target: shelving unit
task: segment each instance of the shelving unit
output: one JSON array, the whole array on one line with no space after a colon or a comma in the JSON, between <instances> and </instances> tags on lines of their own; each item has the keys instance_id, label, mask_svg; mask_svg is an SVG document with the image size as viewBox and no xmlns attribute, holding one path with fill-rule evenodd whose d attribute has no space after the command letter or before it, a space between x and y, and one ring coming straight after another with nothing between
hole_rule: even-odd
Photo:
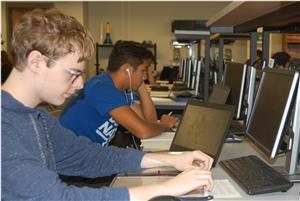
<instances>
[{"instance_id":1,"label":"shelving unit","mask_svg":"<svg viewBox=\"0 0 300 201\"><path fill-rule=\"evenodd\" d=\"M224 51L223 53L224 46L228 41L243 40L250 40L250 34L246 33L238 34L233 34L235 33L230 34L226 33L222 34L217 33L210 36L211 43L214 44L212 43L218 44L219 52L219 58L217 66L218 66L218 83L221 83L224 72L223 71L223 63Z\"/></svg>"},{"instance_id":2,"label":"shelving unit","mask_svg":"<svg viewBox=\"0 0 300 201\"><path fill-rule=\"evenodd\" d=\"M300 59L300 34L284 34L283 37L283 50L289 54L290 54L291 57L294 58Z\"/></svg>"},{"instance_id":3,"label":"shelving unit","mask_svg":"<svg viewBox=\"0 0 300 201\"><path fill-rule=\"evenodd\" d=\"M96 43L96 61L95 65L96 69L96 74L99 74L101 70L100 69L100 57L101 49L110 49L110 51L112 50L113 46L114 45L102 45L98 43ZM154 64L154 70L156 70L157 66L157 47L156 43L155 43L151 45L149 44L145 45L146 48L151 49L153 50L153 54L155 59Z\"/></svg>"},{"instance_id":4,"label":"shelving unit","mask_svg":"<svg viewBox=\"0 0 300 201\"><path fill-rule=\"evenodd\" d=\"M263 55L263 59L268 62L269 52L269 33L299 33L300 27L300 1L280 1L258 2L244 1L242 2L233 2L226 7L214 16L208 20L207 24L210 28L213 33L251 33L250 50L250 60L252 64L255 61L256 57L257 42L256 37L256 32L258 27L263 27L263 39L262 43Z\"/></svg>"},{"instance_id":5,"label":"shelving unit","mask_svg":"<svg viewBox=\"0 0 300 201\"><path fill-rule=\"evenodd\" d=\"M267 62L269 58L269 53L270 33L299 33L300 27L300 1L279 1L259 2L243 1L241 2L233 2L231 3L207 21L207 25L210 29L212 33L250 33L250 63L252 64L256 61L257 53L257 29L261 27L263 28L262 48L263 50L263 60ZM253 100L248 100L248 108L251 108ZM295 44L291 42L290 44Z\"/></svg>"}]
</instances>

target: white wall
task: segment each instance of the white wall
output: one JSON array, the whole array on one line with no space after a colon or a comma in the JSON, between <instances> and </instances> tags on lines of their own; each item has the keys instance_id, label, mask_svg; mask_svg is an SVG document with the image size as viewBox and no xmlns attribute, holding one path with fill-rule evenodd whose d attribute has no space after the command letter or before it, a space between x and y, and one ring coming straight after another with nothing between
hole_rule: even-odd
<instances>
[{"instance_id":1,"label":"white wall","mask_svg":"<svg viewBox=\"0 0 300 201\"><path fill-rule=\"evenodd\" d=\"M100 36L100 23L105 24L109 20L111 27L111 35L113 42L121 39L124 40L134 40L140 42L144 40L150 40L157 43L157 52L158 68L162 69L162 65L169 64L173 55L172 48L170 45L170 41L175 38L173 33L171 31L171 22L176 19L208 19L229 3L225 2L89 2L87 7L88 23L89 28L96 41L99 42ZM106 68L108 52L103 52L101 55L101 68ZM95 59L90 64L90 71L92 75L95 71Z\"/></svg>"},{"instance_id":2,"label":"white wall","mask_svg":"<svg viewBox=\"0 0 300 201\"><path fill-rule=\"evenodd\" d=\"M54 5L57 9L64 13L68 15L70 15L76 18L80 23L84 24L84 2L55 2Z\"/></svg>"}]
</instances>

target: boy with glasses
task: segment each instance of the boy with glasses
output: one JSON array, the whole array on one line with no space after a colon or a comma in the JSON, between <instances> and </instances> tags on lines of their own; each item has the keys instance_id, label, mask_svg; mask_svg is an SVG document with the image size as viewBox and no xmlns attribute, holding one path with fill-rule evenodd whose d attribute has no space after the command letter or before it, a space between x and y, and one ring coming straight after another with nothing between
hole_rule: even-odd
<instances>
[{"instance_id":1,"label":"boy with glasses","mask_svg":"<svg viewBox=\"0 0 300 201\"><path fill-rule=\"evenodd\" d=\"M83 88L83 80L81 75L85 68L85 61L92 55L94 47L91 36L75 18L63 14L56 10L35 10L22 17L15 27L13 35L12 46L14 61L14 68L2 88L2 167L2 200L143 200L147 200L160 194L177 195L184 194L196 188L212 189L211 166L213 159L199 151L187 152L177 155L145 153L134 150L111 147L102 147L83 137L77 137L70 131L62 127L57 120L44 110L36 107L41 103L45 102L56 105L60 105L77 90ZM80 176L91 178L125 172L139 171L143 168L158 167L160 166L172 166L184 172L171 180L161 183L130 188L123 187L119 188L111 188L103 187L98 189L85 187L81 188L67 185L60 180L59 175ZM192 166L195 160L200 162L199 166Z\"/></svg>"}]
</instances>

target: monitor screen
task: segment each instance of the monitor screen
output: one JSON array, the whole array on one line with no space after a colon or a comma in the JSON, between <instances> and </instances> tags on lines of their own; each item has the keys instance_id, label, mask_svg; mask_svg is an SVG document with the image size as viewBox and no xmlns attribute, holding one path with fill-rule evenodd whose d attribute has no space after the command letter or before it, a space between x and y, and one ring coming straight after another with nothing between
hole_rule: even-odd
<instances>
[{"instance_id":1,"label":"monitor screen","mask_svg":"<svg viewBox=\"0 0 300 201\"><path fill-rule=\"evenodd\" d=\"M294 98L295 88L297 81L294 77L294 72L284 70L272 69L265 69L263 73L253 107L249 122L247 126L247 136L265 153L271 158L274 158L280 146L282 141L289 116L290 111L293 98Z\"/></svg>"},{"instance_id":2,"label":"monitor screen","mask_svg":"<svg viewBox=\"0 0 300 201\"><path fill-rule=\"evenodd\" d=\"M237 107L239 107L239 101L243 101L239 99L244 95L242 94L241 93L241 86L245 86L243 84L245 81L245 74L244 65L243 63L229 62L226 64L224 80L224 85L228 86L231 88L230 97L229 95L228 103Z\"/></svg>"},{"instance_id":3,"label":"monitor screen","mask_svg":"<svg viewBox=\"0 0 300 201\"><path fill-rule=\"evenodd\" d=\"M187 103L187 105L183 117L177 130L171 145L170 150L171 151L200 150L211 156L215 160L214 163L216 163L232 120L234 113L234 107L230 105L213 104L209 103L204 103L195 101Z\"/></svg>"}]
</instances>

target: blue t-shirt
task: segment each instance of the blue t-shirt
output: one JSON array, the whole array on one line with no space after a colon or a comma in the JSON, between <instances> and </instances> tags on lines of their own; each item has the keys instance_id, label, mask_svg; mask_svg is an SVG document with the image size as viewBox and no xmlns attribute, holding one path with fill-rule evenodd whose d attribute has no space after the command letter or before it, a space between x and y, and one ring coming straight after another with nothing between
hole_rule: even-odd
<instances>
[{"instance_id":1,"label":"blue t-shirt","mask_svg":"<svg viewBox=\"0 0 300 201\"><path fill-rule=\"evenodd\" d=\"M60 121L63 126L73 131L76 135L85 136L95 142L99 143L103 146L107 146L110 141L114 136L118 128L118 124L109 114L112 110L122 106L129 106L129 102L127 99L127 97L123 91L119 91L115 86L112 79L108 73L103 73L99 75L94 77L87 81L84 87L79 93L68 105L60 117Z\"/></svg>"}]
</instances>

